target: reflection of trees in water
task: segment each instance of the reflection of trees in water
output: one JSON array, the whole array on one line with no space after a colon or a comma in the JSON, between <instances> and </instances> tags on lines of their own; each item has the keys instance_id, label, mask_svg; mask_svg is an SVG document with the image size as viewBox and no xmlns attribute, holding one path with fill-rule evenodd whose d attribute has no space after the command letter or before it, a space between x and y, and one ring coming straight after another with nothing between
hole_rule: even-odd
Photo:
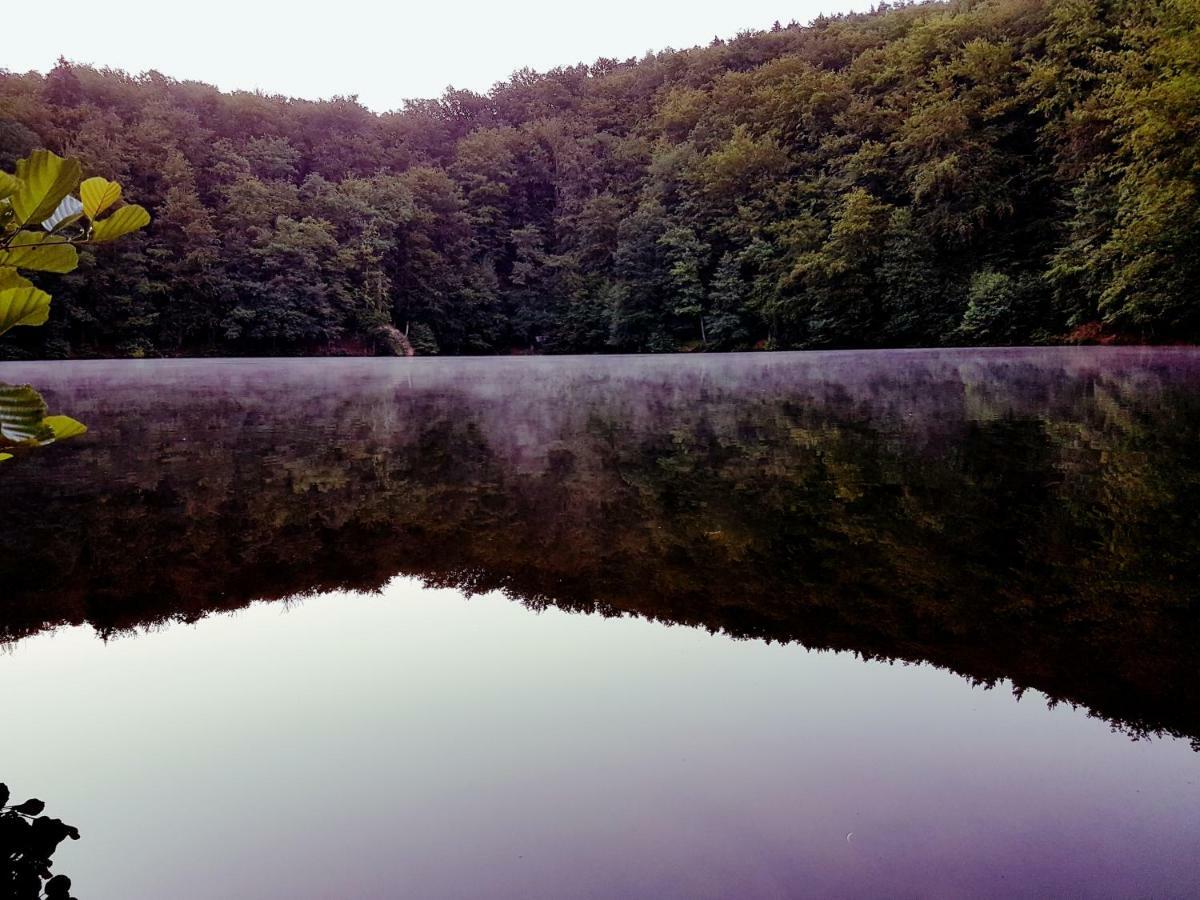
<instances>
[{"instance_id":1,"label":"reflection of trees in water","mask_svg":"<svg viewBox=\"0 0 1200 900\"><path fill-rule=\"evenodd\" d=\"M1110 353L1101 369L1079 353L825 357L825 365L752 359L676 364L530 362L397 367L324 363L211 369L197 364L146 370L149 382L116 382L100 376L65 390L74 410L106 423L105 438L29 461L28 476L3 481L13 512L0 577L7 586L0 621L9 638L63 622L89 621L104 632L314 591L377 588L399 573L473 592L499 589L531 605L637 615L750 637L854 651L868 657L932 662L989 685L1003 678L1088 707L1131 730L1200 735L1197 595L1200 407L1191 355Z\"/></svg>"},{"instance_id":2,"label":"reflection of trees in water","mask_svg":"<svg viewBox=\"0 0 1200 900\"><path fill-rule=\"evenodd\" d=\"M60 820L43 815L45 804L37 799L11 804L8 786L0 783L0 900L37 900L44 897L48 900L70 900L71 880L65 876L51 874L52 857L63 840L80 838L78 831Z\"/></svg>"}]
</instances>

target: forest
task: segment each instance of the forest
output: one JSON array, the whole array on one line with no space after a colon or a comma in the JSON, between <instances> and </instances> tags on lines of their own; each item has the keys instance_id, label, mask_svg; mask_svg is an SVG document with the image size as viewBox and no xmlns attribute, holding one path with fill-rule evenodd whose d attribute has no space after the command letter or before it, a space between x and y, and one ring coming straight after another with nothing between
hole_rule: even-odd
<instances>
[{"instance_id":1,"label":"forest","mask_svg":"<svg viewBox=\"0 0 1200 900\"><path fill-rule=\"evenodd\" d=\"M153 216L153 225L119 245L82 249L77 271L56 281L48 325L10 333L0 358L632 352L1110 342L1193 342L1200 329L1200 0L953 0L901 5L747 32L700 47L537 72L521 70L485 94L456 90L379 115L347 96L319 102L233 91L150 72L138 75L61 61L47 74L0 71L0 170L40 146L82 160L84 174L116 179Z\"/></svg>"}]
</instances>

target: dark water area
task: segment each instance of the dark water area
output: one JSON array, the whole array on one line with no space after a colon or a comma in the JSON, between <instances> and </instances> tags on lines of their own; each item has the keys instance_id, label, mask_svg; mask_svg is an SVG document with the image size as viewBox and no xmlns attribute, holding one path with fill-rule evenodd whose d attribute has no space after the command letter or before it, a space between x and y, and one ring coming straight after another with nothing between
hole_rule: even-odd
<instances>
[{"instance_id":1,"label":"dark water area","mask_svg":"<svg viewBox=\"0 0 1200 900\"><path fill-rule=\"evenodd\" d=\"M16 793L40 796L83 833L54 857L81 897L388 897L1196 896L1200 882L1200 353L1191 349L1080 348L585 358L91 362L0 365L0 382L29 382L91 433L1 465L0 677L5 727L0 776Z\"/></svg>"}]
</instances>

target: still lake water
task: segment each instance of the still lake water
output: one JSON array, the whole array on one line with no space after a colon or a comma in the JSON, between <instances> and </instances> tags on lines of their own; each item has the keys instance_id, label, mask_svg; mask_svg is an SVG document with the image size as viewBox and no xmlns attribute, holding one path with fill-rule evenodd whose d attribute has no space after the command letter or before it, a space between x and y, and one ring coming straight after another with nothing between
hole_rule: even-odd
<instances>
[{"instance_id":1,"label":"still lake water","mask_svg":"<svg viewBox=\"0 0 1200 900\"><path fill-rule=\"evenodd\" d=\"M92 433L0 467L0 612L1 780L81 829L54 857L81 898L577 897L1183 897L1200 895L1200 359L1195 350L1091 348L630 358L92 362L0 365L0 381L35 383L58 411L87 421Z\"/></svg>"}]
</instances>

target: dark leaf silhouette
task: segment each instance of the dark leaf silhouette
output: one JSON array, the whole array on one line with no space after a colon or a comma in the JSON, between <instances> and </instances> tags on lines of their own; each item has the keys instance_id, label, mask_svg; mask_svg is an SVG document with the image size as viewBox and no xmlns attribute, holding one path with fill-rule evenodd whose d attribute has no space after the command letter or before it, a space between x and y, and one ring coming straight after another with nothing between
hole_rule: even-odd
<instances>
[{"instance_id":1,"label":"dark leaf silhouette","mask_svg":"<svg viewBox=\"0 0 1200 900\"><path fill-rule=\"evenodd\" d=\"M67 877L63 875L56 875L47 882L45 886L45 894L46 900L70 900L70 894L71 880Z\"/></svg>"},{"instance_id":2,"label":"dark leaf silhouette","mask_svg":"<svg viewBox=\"0 0 1200 900\"><path fill-rule=\"evenodd\" d=\"M39 900L43 895L43 881L46 900L70 900L70 878L52 874L52 857L63 840L80 838L78 830L58 819L40 816L46 805L40 800L33 799L11 806L4 806L9 798L8 787L0 784L0 900Z\"/></svg>"}]
</instances>

